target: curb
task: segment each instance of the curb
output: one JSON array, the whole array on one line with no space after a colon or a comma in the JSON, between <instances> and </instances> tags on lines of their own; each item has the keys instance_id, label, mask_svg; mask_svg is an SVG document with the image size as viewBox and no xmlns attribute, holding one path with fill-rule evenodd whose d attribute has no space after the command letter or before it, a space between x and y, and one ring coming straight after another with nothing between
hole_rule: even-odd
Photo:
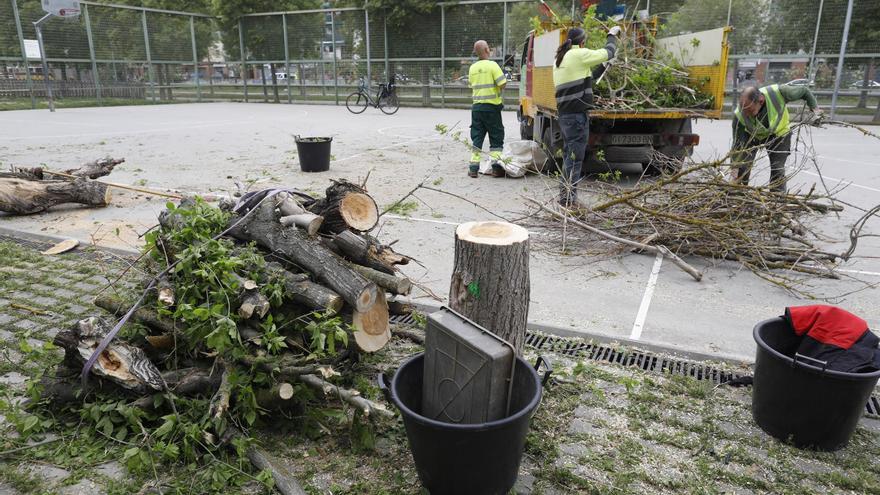
<instances>
[{"instance_id":1,"label":"curb","mask_svg":"<svg viewBox=\"0 0 880 495\"><path fill-rule=\"evenodd\" d=\"M679 348L664 343L631 339L611 336L589 331L580 331L537 322L529 322L528 326L529 330L565 338L583 339L603 344L622 345L631 348L674 356L694 361L709 362L718 362L738 366L754 364L754 360L727 354L711 354ZM53 244L69 238L44 234L39 234L0 227L0 235L31 241L42 242ZM123 257L136 257L142 254L137 251L128 249L104 247L79 239L82 246L87 246ZM431 313L441 308L440 304L417 302L407 298L397 298L396 300L410 305L425 313Z\"/></svg>"}]
</instances>

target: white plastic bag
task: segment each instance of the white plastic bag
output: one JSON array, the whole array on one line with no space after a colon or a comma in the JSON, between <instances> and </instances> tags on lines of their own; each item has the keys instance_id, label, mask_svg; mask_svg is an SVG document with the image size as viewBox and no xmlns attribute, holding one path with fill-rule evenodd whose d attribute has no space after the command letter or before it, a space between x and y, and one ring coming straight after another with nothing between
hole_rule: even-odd
<instances>
[{"instance_id":1,"label":"white plastic bag","mask_svg":"<svg viewBox=\"0 0 880 495\"><path fill-rule=\"evenodd\" d=\"M502 160L500 163L505 170L507 176L515 178L522 177L529 172L540 172L543 168L545 162L547 158L540 145L534 141L528 140L519 140L510 142L504 144L502 151ZM493 160L487 156L481 161L480 168L480 172L484 174L492 174L492 166Z\"/></svg>"}]
</instances>

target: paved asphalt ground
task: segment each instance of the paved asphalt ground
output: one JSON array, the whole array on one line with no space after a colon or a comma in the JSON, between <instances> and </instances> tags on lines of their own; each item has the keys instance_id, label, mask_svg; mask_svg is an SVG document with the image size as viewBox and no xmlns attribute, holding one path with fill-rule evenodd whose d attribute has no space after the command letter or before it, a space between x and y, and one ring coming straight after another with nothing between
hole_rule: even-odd
<instances>
[{"instance_id":1,"label":"paved asphalt ground","mask_svg":"<svg viewBox=\"0 0 880 495\"><path fill-rule=\"evenodd\" d=\"M229 193L235 180L262 188L283 185L319 192L334 178L363 179L369 173L368 187L382 207L391 204L421 182L466 197L509 219L521 218L528 211L521 196L550 198L554 185L543 175L520 179L466 178L464 170L469 153L464 146L436 133L434 125L442 123L468 134L469 112L461 110L403 108L396 116L386 116L372 109L361 115L350 115L344 107L218 103L80 109L0 113L0 167L46 165L57 170L108 155L127 159L107 180L165 190ZM645 255L611 256L580 250L563 255L555 232L533 227L531 320L536 323L623 340L633 340L724 357L752 359L755 351L751 331L757 321L781 314L785 306L812 303L777 288L730 263L712 263L698 258L688 261L706 271L703 282L696 282L670 263ZM421 190L409 216L386 215L379 236L420 261L405 268L408 275L445 298L452 269L453 233L457 222L492 218L486 211L448 195ZM70 236L105 246L138 248L138 234L153 226L166 200L118 190L111 207L103 209L66 208L30 217L0 218L0 227L49 235ZM880 142L853 129L813 130L811 137L827 187L848 187L838 192L839 199L866 209L880 202ZM842 267L854 279L812 281L812 294L829 299L867 319L873 328L880 328L878 290L869 286L880 283L880 237L860 240L858 257ZM300 173L294 140L293 135L333 135L331 172L315 174ZM696 156L708 158L725 154L729 145L730 121L699 121L694 130L703 137ZM822 218L816 227L829 237L829 249L844 252L849 227L861 212L849 207L841 215ZM791 184L806 189L819 181L816 166L808 163ZM509 112L504 115L509 140L519 137L516 116ZM865 230L880 234L880 218L874 218ZM576 244L580 233L571 231L569 242ZM788 162L792 168L805 160L795 157ZM761 171L756 180L767 181L767 172ZM416 301L432 302L426 295ZM766 157L758 165L766 168Z\"/></svg>"}]
</instances>

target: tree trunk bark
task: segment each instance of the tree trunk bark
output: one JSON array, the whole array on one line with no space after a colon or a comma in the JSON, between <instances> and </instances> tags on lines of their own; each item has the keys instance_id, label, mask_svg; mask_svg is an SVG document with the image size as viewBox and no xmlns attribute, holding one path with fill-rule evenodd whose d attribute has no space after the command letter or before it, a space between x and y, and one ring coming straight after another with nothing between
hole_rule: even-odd
<instances>
[{"instance_id":1,"label":"tree trunk bark","mask_svg":"<svg viewBox=\"0 0 880 495\"><path fill-rule=\"evenodd\" d=\"M64 173L80 177L86 177L90 179L96 179L110 174L117 165L124 163L125 159L124 158L118 159L108 157L84 163L77 168L65 170Z\"/></svg>"},{"instance_id":2,"label":"tree trunk bark","mask_svg":"<svg viewBox=\"0 0 880 495\"><path fill-rule=\"evenodd\" d=\"M335 292L356 310L366 312L376 303L378 290L377 286L346 266L343 261L330 252L316 239L311 238L299 229L283 228L275 217L273 201L265 201L258 207L259 211L253 212L243 221L232 229L230 235L244 241L255 241L264 248L281 253ZM231 224L237 223L240 217L232 217Z\"/></svg>"},{"instance_id":3,"label":"tree trunk bark","mask_svg":"<svg viewBox=\"0 0 880 495\"><path fill-rule=\"evenodd\" d=\"M296 274L286 271L279 263L271 262L266 265L267 273L280 278L285 288L284 297L304 305L310 309L317 309L330 311L334 313L338 313L345 301L335 292L311 281L307 274Z\"/></svg>"},{"instance_id":4,"label":"tree trunk bark","mask_svg":"<svg viewBox=\"0 0 880 495\"><path fill-rule=\"evenodd\" d=\"M529 233L523 228L509 223L493 222L471 222L459 225L456 230L454 266L449 297L449 306L514 346L518 355L522 354L528 315L530 290L529 267Z\"/></svg>"},{"instance_id":5,"label":"tree trunk bark","mask_svg":"<svg viewBox=\"0 0 880 495\"><path fill-rule=\"evenodd\" d=\"M83 179L72 181L37 181L12 178L0 178L0 210L16 214L30 214L42 212L55 205L67 203L75 203L102 207L108 205L111 199L110 189L104 184Z\"/></svg>"},{"instance_id":6,"label":"tree trunk bark","mask_svg":"<svg viewBox=\"0 0 880 495\"><path fill-rule=\"evenodd\" d=\"M342 253L344 257L355 263L390 275L395 273L393 265L398 264L407 264L410 259L396 253L391 249L383 246L370 236L357 234L346 229L333 238L333 245Z\"/></svg>"},{"instance_id":7,"label":"tree trunk bark","mask_svg":"<svg viewBox=\"0 0 880 495\"><path fill-rule=\"evenodd\" d=\"M880 98L878 98L878 103L873 118L873 122L880 122Z\"/></svg>"},{"instance_id":8,"label":"tree trunk bark","mask_svg":"<svg viewBox=\"0 0 880 495\"><path fill-rule=\"evenodd\" d=\"M274 98L274 103L280 103L278 84L276 72L276 68L273 62L270 66L272 82Z\"/></svg>"}]
</instances>

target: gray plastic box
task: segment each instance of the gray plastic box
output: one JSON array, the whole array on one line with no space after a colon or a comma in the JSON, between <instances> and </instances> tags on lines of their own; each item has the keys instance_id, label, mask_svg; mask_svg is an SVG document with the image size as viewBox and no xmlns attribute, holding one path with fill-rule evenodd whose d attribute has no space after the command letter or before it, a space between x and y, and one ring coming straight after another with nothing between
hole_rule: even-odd
<instances>
[{"instance_id":1,"label":"gray plastic box","mask_svg":"<svg viewBox=\"0 0 880 495\"><path fill-rule=\"evenodd\" d=\"M511 345L453 310L445 307L427 316L423 393L423 416L439 421L464 424L482 423L501 419L507 416L508 402L514 363L514 351Z\"/></svg>"}]
</instances>

